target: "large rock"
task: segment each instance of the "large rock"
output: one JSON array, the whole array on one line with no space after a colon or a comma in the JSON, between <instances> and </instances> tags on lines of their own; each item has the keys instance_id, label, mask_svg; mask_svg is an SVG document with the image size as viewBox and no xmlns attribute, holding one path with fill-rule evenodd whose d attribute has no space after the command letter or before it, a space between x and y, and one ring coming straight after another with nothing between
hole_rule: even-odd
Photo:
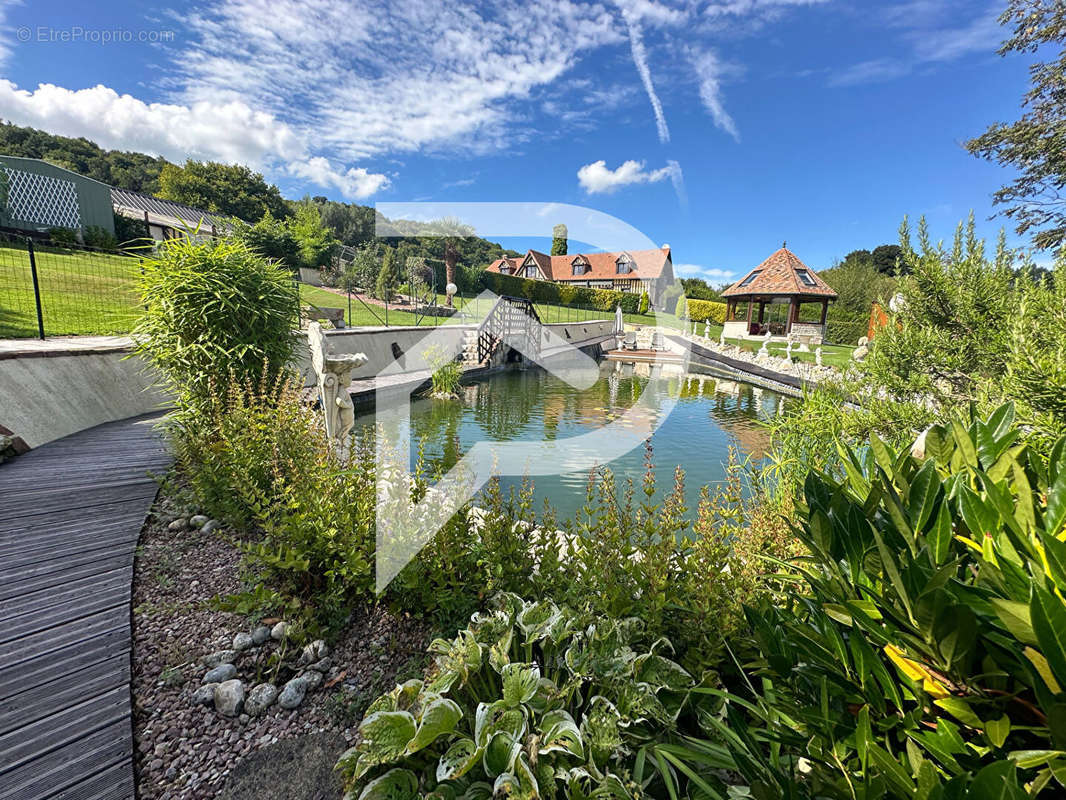
<instances>
[{"instance_id":1,"label":"large rock","mask_svg":"<svg viewBox=\"0 0 1066 800\"><path fill-rule=\"evenodd\" d=\"M214 700L215 709L221 714L228 717L235 717L243 710L245 699L245 687L239 679L230 679L219 684L215 689Z\"/></svg>"},{"instance_id":2,"label":"large rock","mask_svg":"<svg viewBox=\"0 0 1066 800\"><path fill-rule=\"evenodd\" d=\"M205 667L212 669L222 664L233 663L236 659L238 655L236 650L228 649L230 650L222 650L203 657L201 661Z\"/></svg>"},{"instance_id":3,"label":"large rock","mask_svg":"<svg viewBox=\"0 0 1066 800\"><path fill-rule=\"evenodd\" d=\"M329 648L323 640L315 640L304 647L298 660L298 666L306 666L312 663L317 662L329 655Z\"/></svg>"},{"instance_id":4,"label":"large rock","mask_svg":"<svg viewBox=\"0 0 1066 800\"><path fill-rule=\"evenodd\" d=\"M328 657L325 657L314 663L309 665L309 669L322 673L327 673L332 666L332 659Z\"/></svg>"},{"instance_id":5,"label":"large rock","mask_svg":"<svg viewBox=\"0 0 1066 800\"><path fill-rule=\"evenodd\" d=\"M258 716L271 706L278 697L278 690L275 685L268 683L261 683L256 686L249 692L245 701L244 712L253 717Z\"/></svg>"},{"instance_id":6,"label":"large rock","mask_svg":"<svg viewBox=\"0 0 1066 800\"><path fill-rule=\"evenodd\" d=\"M315 690L322 684L324 677L322 673L313 670L309 670L302 675L301 678L305 683L306 691L310 692Z\"/></svg>"},{"instance_id":7,"label":"large rock","mask_svg":"<svg viewBox=\"0 0 1066 800\"><path fill-rule=\"evenodd\" d=\"M201 684L214 683L221 683L233 679L237 673L237 668L233 664L225 663L218 666L208 671L202 679Z\"/></svg>"},{"instance_id":8,"label":"large rock","mask_svg":"<svg viewBox=\"0 0 1066 800\"><path fill-rule=\"evenodd\" d=\"M245 632L239 632L234 637L232 644L232 649L238 652L243 652L253 647L254 641L251 635Z\"/></svg>"},{"instance_id":9,"label":"large rock","mask_svg":"<svg viewBox=\"0 0 1066 800\"><path fill-rule=\"evenodd\" d=\"M289 680L282 689L278 697L278 704L281 708L288 709L293 709L298 707L303 701L306 695L307 689L307 682L302 676Z\"/></svg>"},{"instance_id":10,"label":"large rock","mask_svg":"<svg viewBox=\"0 0 1066 800\"><path fill-rule=\"evenodd\" d=\"M195 705L212 705L214 702L215 690L219 684L215 683L208 683L199 687L192 695L192 703Z\"/></svg>"},{"instance_id":11,"label":"large rock","mask_svg":"<svg viewBox=\"0 0 1066 800\"><path fill-rule=\"evenodd\" d=\"M253 630L251 636L254 645L258 646L263 644L270 640L271 636L271 627L264 625L260 625Z\"/></svg>"},{"instance_id":12,"label":"large rock","mask_svg":"<svg viewBox=\"0 0 1066 800\"><path fill-rule=\"evenodd\" d=\"M187 520L184 518L178 518L169 523L168 528L169 531L181 531L186 529L187 525Z\"/></svg>"},{"instance_id":13,"label":"large rock","mask_svg":"<svg viewBox=\"0 0 1066 800\"><path fill-rule=\"evenodd\" d=\"M200 528L210 520L206 515L198 514L189 518L188 523L191 528Z\"/></svg>"},{"instance_id":14,"label":"large rock","mask_svg":"<svg viewBox=\"0 0 1066 800\"><path fill-rule=\"evenodd\" d=\"M290 628L289 622L281 621L275 624L271 630L271 638L277 641L281 641L287 638Z\"/></svg>"}]
</instances>

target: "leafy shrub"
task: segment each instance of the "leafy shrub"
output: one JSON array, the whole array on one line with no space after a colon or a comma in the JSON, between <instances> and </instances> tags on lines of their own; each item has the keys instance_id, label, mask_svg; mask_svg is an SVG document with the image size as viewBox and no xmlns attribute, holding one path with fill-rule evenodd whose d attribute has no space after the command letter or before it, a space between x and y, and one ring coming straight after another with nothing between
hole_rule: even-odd
<instances>
[{"instance_id":1,"label":"leafy shrub","mask_svg":"<svg viewBox=\"0 0 1066 800\"><path fill-rule=\"evenodd\" d=\"M177 415L169 424L177 460L206 512L241 530L259 529L278 513L286 498L286 486L312 479L317 462L328 458L328 447L317 416L300 402L302 387L299 381L284 376L271 380L264 375L256 385L234 378L208 395L195 414Z\"/></svg>"},{"instance_id":2,"label":"leafy shrub","mask_svg":"<svg viewBox=\"0 0 1066 800\"><path fill-rule=\"evenodd\" d=\"M1012 255L1002 242L993 260L985 259L983 242L975 237L972 215L965 233L961 223L950 251L931 243L923 219L919 227L919 251L913 250L905 220L901 232L902 259L910 273L898 281L902 302L885 327L879 331L867 363L867 372L890 392L902 396L925 395L947 405L967 402L988 379L1003 374L1012 322L1020 303L1019 279L1010 267Z\"/></svg>"},{"instance_id":3,"label":"leafy shrub","mask_svg":"<svg viewBox=\"0 0 1066 800\"><path fill-rule=\"evenodd\" d=\"M49 237L52 244L61 247L75 245L79 243L77 231L73 229L64 227L53 227L48 230Z\"/></svg>"},{"instance_id":4,"label":"leafy shrub","mask_svg":"<svg viewBox=\"0 0 1066 800\"><path fill-rule=\"evenodd\" d=\"M1061 686L1066 685L1066 600L1066 439L1058 441L1047 460L1020 442L1011 407L1003 406L990 417L929 428L912 452L893 450L874 436L866 450L845 452L846 477L840 480L818 472L808 476L795 530L809 554L793 564L803 582L747 613L753 633L752 674L733 694L720 694L718 708L699 718L706 735L667 751L688 767L725 766L738 772L754 797L1028 797L1044 789L1061 795L1066 764Z\"/></svg>"},{"instance_id":5,"label":"leafy shrub","mask_svg":"<svg viewBox=\"0 0 1066 800\"><path fill-rule=\"evenodd\" d=\"M180 409L192 409L210 400L214 392L231 385L271 385L292 360L297 342L293 333L298 311L298 292L288 272L249 249L243 241L228 239L197 241L185 236L162 243L156 253L142 262L141 293L145 311L135 327L135 351L158 371L163 385L176 398Z\"/></svg>"},{"instance_id":6,"label":"leafy shrub","mask_svg":"<svg viewBox=\"0 0 1066 800\"><path fill-rule=\"evenodd\" d=\"M482 271L480 280L482 288L490 290L499 295L505 295L525 298L540 303L593 309L599 311L612 312L620 304L624 313L639 313L640 295L626 292L573 286L486 271Z\"/></svg>"},{"instance_id":7,"label":"leafy shrub","mask_svg":"<svg viewBox=\"0 0 1066 800\"><path fill-rule=\"evenodd\" d=\"M462 363L454 358L449 358L438 348L432 348L432 352L428 350L424 354L427 362L433 371L431 376L432 390L433 396L441 398L453 397L457 396L463 371Z\"/></svg>"},{"instance_id":8,"label":"leafy shrub","mask_svg":"<svg viewBox=\"0 0 1066 800\"><path fill-rule=\"evenodd\" d=\"M527 602L507 594L498 597L498 610L473 616L470 625L451 641L435 640L429 649L436 659L425 680L409 680L373 702L360 726L361 741L337 761L352 796L365 800L430 796L487 800L491 796L587 798L593 796L633 797L640 793L629 768L635 751L646 740L672 727L692 680L682 668L658 652L670 646L665 641L638 655L630 646L639 620L587 619L549 601Z\"/></svg>"},{"instance_id":9,"label":"leafy shrub","mask_svg":"<svg viewBox=\"0 0 1066 800\"><path fill-rule=\"evenodd\" d=\"M867 335L869 329L870 311L863 312L850 312L831 304L827 314L825 339L829 342L844 344L856 344L859 338Z\"/></svg>"},{"instance_id":10,"label":"leafy shrub","mask_svg":"<svg viewBox=\"0 0 1066 800\"><path fill-rule=\"evenodd\" d=\"M724 324L727 307L725 303L714 301L694 299L688 298L685 304L687 319L694 322L700 322L709 321L713 324L720 325Z\"/></svg>"},{"instance_id":11,"label":"leafy shrub","mask_svg":"<svg viewBox=\"0 0 1066 800\"><path fill-rule=\"evenodd\" d=\"M674 308L674 315L679 319L687 319L688 309L688 299L683 294L677 298Z\"/></svg>"},{"instance_id":12,"label":"leafy shrub","mask_svg":"<svg viewBox=\"0 0 1066 800\"><path fill-rule=\"evenodd\" d=\"M1004 394L1016 403L1020 415L1030 431L1030 438L1046 450L1058 438L1066 433L1066 253L1060 253L1054 273L1042 282L1026 287L1010 331L1010 344L1003 384Z\"/></svg>"},{"instance_id":13,"label":"leafy shrub","mask_svg":"<svg viewBox=\"0 0 1066 800\"><path fill-rule=\"evenodd\" d=\"M83 233L84 244L90 247L99 249L112 251L117 248L118 241L115 235L101 226L87 226Z\"/></svg>"},{"instance_id":14,"label":"leafy shrub","mask_svg":"<svg viewBox=\"0 0 1066 800\"><path fill-rule=\"evenodd\" d=\"M255 225L233 219L231 237L245 244L249 250L278 263L291 271L295 271L300 265L300 244L287 220L276 218L268 211Z\"/></svg>"},{"instance_id":15,"label":"leafy shrub","mask_svg":"<svg viewBox=\"0 0 1066 800\"><path fill-rule=\"evenodd\" d=\"M638 308L638 314L647 314L650 304L648 293L645 291L641 293Z\"/></svg>"},{"instance_id":16,"label":"leafy shrub","mask_svg":"<svg viewBox=\"0 0 1066 800\"><path fill-rule=\"evenodd\" d=\"M143 219L134 219L115 213L114 220L115 237L119 245L125 245L129 243L138 244L144 244L140 240L150 239L149 231Z\"/></svg>"}]
</instances>

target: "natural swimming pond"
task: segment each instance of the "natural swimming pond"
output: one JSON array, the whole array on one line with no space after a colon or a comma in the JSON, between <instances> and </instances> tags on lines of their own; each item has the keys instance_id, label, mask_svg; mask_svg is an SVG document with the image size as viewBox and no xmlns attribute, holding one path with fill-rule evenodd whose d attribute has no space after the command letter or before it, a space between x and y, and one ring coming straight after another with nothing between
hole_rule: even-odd
<instances>
[{"instance_id":1,"label":"natural swimming pond","mask_svg":"<svg viewBox=\"0 0 1066 800\"><path fill-rule=\"evenodd\" d=\"M686 504L694 515L701 486L724 480L729 444L735 443L742 457L762 458L769 438L760 421L779 413L791 399L745 383L677 371L671 374L667 366L660 380L650 381L651 369L647 364L606 361L599 364L599 376L589 388L579 389L541 369L500 372L460 388L460 400L448 401L422 397L412 398L410 429L413 461L421 441L427 463L449 468L478 442L558 442L615 425L639 439L651 438L658 490L671 489L676 465L685 470ZM585 502L588 469L533 477L538 511L548 498L562 520L573 516ZM578 440L574 445L590 462L610 467L619 479L631 478L638 488L645 472L645 450L640 446L609 462L597 456L595 441ZM644 391L677 400L667 412L656 403L637 402ZM501 478L504 487L521 485L522 476ZM357 425L373 425L373 415L359 417Z\"/></svg>"}]
</instances>

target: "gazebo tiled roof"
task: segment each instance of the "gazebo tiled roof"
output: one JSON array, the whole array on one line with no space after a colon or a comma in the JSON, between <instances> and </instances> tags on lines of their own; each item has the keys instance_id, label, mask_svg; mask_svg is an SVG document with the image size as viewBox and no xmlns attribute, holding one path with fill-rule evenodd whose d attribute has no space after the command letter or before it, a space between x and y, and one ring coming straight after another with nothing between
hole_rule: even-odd
<instances>
[{"instance_id":1,"label":"gazebo tiled roof","mask_svg":"<svg viewBox=\"0 0 1066 800\"><path fill-rule=\"evenodd\" d=\"M782 296L799 296L836 299L837 293L790 251L786 247L782 247L738 281L721 293L721 297Z\"/></svg>"}]
</instances>

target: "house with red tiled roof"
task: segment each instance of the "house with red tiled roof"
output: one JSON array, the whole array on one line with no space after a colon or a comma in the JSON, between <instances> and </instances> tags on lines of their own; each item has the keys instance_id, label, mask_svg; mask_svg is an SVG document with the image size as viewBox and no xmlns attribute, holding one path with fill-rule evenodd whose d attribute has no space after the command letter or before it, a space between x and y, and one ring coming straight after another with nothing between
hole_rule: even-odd
<instances>
[{"instance_id":1,"label":"house with red tiled roof","mask_svg":"<svg viewBox=\"0 0 1066 800\"><path fill-rule=\"evenodd\" d=\"M828 303L837 299L837 293L795 255L784 246L720 294L727 304L723 335L729 338L749 338L764 337L768 332L773 338L798 340L811 344L821 344L824 338ZM811 315L811 306L816 304L817 319ZM804 320L804 305L810 319Z\"/></svg>"},{"instance_id":2,"label":"house with red tiled roof","mask_svg":"<svg viewBox=\"0 0 1066 800\"><path fill-rule=\"evenodd\" d=\"M656 249L580 254L550 255L530 249L524 256L498 259L487 267L488 271L521 277L592 288L614 290L639 294L646 291L652 304L657 303L674 278L669 244Z\"/></svg>"}]
</instances>

